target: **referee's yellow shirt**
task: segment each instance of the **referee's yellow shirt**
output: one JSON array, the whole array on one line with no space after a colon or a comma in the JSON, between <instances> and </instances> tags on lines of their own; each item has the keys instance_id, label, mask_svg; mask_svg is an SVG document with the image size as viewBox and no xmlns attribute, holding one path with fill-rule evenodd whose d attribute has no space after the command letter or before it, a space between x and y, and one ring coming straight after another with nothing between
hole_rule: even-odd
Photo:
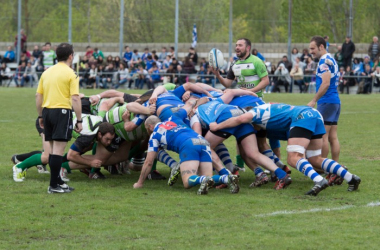
<instances>
[{"instance_id":1,"label":"referee's yellow shirt","mask_svg":"<svg viewBox=\"0 0 380 250\"><path fill-rule=\"evenodd\" d=\"M71 95L79 95L79 78L75 72L66 63L60 62L55 65L47 69L41 76L37 90L37 93L43 94L43 102L42 107L47 108L59 108L72 109L72 102Z\"/></svg>"}]
</instances>

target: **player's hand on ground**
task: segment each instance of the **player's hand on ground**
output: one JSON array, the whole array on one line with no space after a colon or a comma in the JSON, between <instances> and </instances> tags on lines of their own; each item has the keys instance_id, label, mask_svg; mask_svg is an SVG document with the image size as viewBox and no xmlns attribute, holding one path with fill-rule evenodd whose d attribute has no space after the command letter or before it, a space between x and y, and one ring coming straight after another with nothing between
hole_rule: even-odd
<instances>
[{"instance_id":1,"label":"player's hand on ground","mask_svg":"<svg viewBox=\"0 0 380 250\"><path fill-rule=\"evenodd\" d=\"M134 184L133 187L134 189L143 188L143 184L142 184L138 182Z\"/></svg>"},{"instance_id":2,"label":"player's hand on ground","mask_svg":"<svg viewBox=\"0 0 380 250\"><path fill-rule=\"evenodd\" d=\"M211 122L209 126L211 131L217 131L218 124L216 122L212 122L212 124Z\"/></svg>"},{"instance_id":3,"label":"player's hand on ground","mask_svg":"<svg viewBox=\"0 0 380 250\"><path fill-rule=\"evenodd\" d=\"M95 159L90 162L91 167L98 168L100 168L102 165L102 161L97 159Z\"/></svg>"},{"instance_id":4,"label":"player's hand on ground","mask_svg":"<svg viewBox=\"0 0 380 250\"><path fill-rule=\"evenodd\" d=\"M76 123L74 130L78 133L80 133L82 131L83 127L82 128L82 123Z\"/></svg>"}]
</instances>

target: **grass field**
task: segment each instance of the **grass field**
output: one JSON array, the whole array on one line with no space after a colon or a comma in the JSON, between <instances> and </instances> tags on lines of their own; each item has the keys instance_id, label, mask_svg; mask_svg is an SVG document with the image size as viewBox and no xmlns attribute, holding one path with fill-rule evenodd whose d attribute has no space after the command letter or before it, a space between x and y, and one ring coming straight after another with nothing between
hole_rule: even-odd
<instances>
[{"instance_id":1,"label":"grass field","mask_svg":"<svg viewBox=\"0 0 380 250\"><path fill-rule=\"evenodd\" d=\"M133 190L132 185L138 179L139 173L120 176L110 175L105 171L101 171L107 176L107 180L90 180L80 172L72 172L70 184L77 189L68 195L47 195L49 175L38 174L36 168L31 168L24 183L15 183L12 178L11 156L16 153L22 153L41 149L41 141L34 127L36 112L34 97L35 89L0 88L0 123L1 139L0 174L3 178L0 182L0 249L202 249L377 249L379 241L378 234L380 230L379 181L379 95L342 95L342 111L338 130L341 147L341 163L347 166L351 172L361 176L362 183L357 192L347 193L347 184L328 188L315 197L302 195L313 186L312 182L294 169L292 173L293 183L287 190L275 191L272 183L256 189L249 189L249 185L255 178L251 171L241 173L241 192L232 196L227 190L211 190L207 196L196 196L196 189L185 190L180 180L174 187L168 187L165 181L146 181L144 189ZM284 102L297 105L306 104L313 96L306 94L272 94L265 97L266 101ZM236 151L233 140L229 138L228 146L234 160ZM160 163L157 169L165 176L169 176L169 169ZM282 144L283 161L286 163L285 144ZM85 94L92 94L94 90L86 90Z\"/></svg>"}]
</instances>

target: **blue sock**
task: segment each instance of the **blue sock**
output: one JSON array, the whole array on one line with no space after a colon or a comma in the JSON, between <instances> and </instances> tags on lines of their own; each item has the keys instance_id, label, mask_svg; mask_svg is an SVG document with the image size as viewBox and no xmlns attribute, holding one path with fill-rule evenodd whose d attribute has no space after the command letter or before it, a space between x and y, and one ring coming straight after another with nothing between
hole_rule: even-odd
<instances>
[{"instance_id":1,"label":"blue sock","mask_svg":"<svg viewBox=\"0 0 380 250\"><path fill-rule=\"evenodd\" d=\"M297 170L298 170L311 179L315 182L319 182L322 181L323 177L318 174L313 168L312 166L306 159L302 158L297 162L296 166Z\"/></svg>"},{"instance_id":2,"label":"blue sock","mask_svg":"<svg viewBox=\"0 0 380 250\"><path fill-rule=\"evenodd\" d=\"M282 168L284 165L281 160L277 157L271 149L268 149L261 153L263 154L272 160L278 167Z\"/></svg>"},{"instance_id":3,"label":"blue sock","mask_svg":"<svg viewBox=\"0 0 380 250\"><path fill-rule=\"evenodd\" d=\"M260 167L256 167L254 170L255 177L256 176L257 176L264 172Z\"/></svg>"},{"instance_id":4,"label":"blue sock","mask_svg":"<svg viewBox=\"0 0 380 250\"><path fill-rule=\"evenodd\" d=\"M281 169L282 168L278 168L274 171L276 172L274 172L278 179L281 179L285 177L286 176L286 172Z\"/></svg>"},{"instance_id":5,"label":"blue sock","mask_svg":"<svg viewBox=\"0 0 380 250\"><path fill-rule=\"evenodd\" d=\"M202 176L192 175L194 176L190 176L188 179L188 182L189 186L193 187L194 186L199 185L204 179L205 177L206 179L206 176Z\"/></svg>"},{"instance_id":6,"label":"blue sock","mask_svg":"<svg viewBox=\"0 0 380 250\"><path fill-rule=\"evenodd\" d=\"M157 159L161 162L167 165L168 166L170 167L168 168L172 168L178 163L164 150L160 150L160 153L159 151Z\"/></svg>"},{"instance_id":7,"label":"blue sock","mask_svg":"<svg viewBox=\"0 0 380 250\"><path fill-rule=\"evenodd\" d=\"M221 175L228 175L231 173L225 168L224 168L218 172L220 176Z\"/></svg>"},{"instance_id":8,"label":"blue sock","mask_svg":"<svg viewBox=\"0 0 380 250\"><path fill-rule=\"evenodd\" d=\"M325 159L322 163L322 169L329 173L335 174L344 178L348 182L352 180L352 174L349 172L338 163L333 160L329 159Z\"/></svg>"},{"instance_id":9,"label":"blue sock","mask_svg":"<svg viewBox=\"0 0 380 250\"><path fill-rule=\"evenodd\" d=\"M217 145L214 150L221 160L226 168L230 171L233 171L234 167L234 165L232 161L228 150L224 144L222 143L218 145Z\"/></svg>"},{"instance_id":10,"label":"blue sock","mask_svg":"<svg viewBox=\"0 0 380 250\"><path fill-rule=\"evenodd\" d=\"M228 184L228 175L213 175L212 177L216 185L224 184Z\"/></svg>"}]
</instances>

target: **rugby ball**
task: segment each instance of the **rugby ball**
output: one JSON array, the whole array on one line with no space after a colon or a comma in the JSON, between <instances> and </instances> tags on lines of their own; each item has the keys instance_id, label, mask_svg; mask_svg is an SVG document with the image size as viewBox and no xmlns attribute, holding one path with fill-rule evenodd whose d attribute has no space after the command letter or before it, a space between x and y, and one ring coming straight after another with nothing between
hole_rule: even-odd
<instances>
[{"instance_id":1,"label":"rugby ball","mask_svg":"<svg viewBox=\"0 0 380 250\"><path fill-rule=\"evenodd\" d=\"M224 60L223 53L219 50L215 48L213 48L209 53L209 65L210 65L215 69L219 69L219 68L224 66L225 61Z\"/></svg>"}]
</instances>

